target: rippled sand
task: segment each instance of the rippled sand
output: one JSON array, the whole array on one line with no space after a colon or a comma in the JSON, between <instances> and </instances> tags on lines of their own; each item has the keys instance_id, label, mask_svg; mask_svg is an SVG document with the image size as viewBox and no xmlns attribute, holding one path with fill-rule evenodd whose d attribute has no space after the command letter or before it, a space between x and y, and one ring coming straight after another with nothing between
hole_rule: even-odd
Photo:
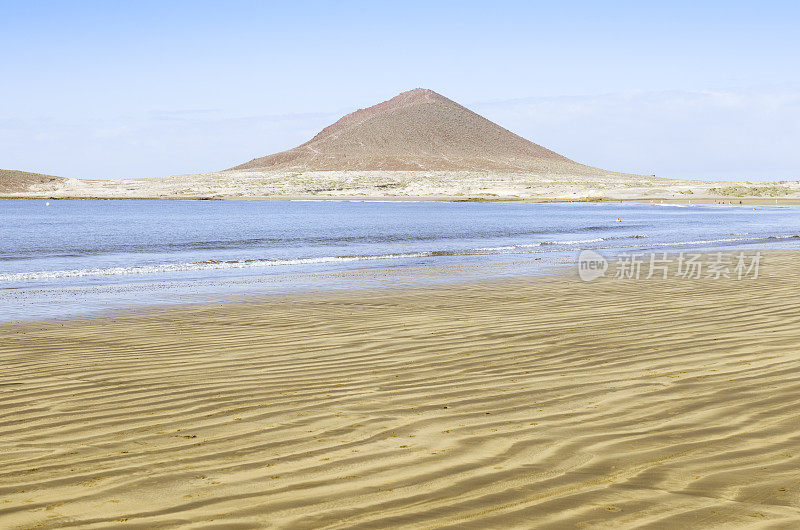
<instances>
[{"instance_id":1,"label":"rippled sand","mask_svg":"<svg viewBox=\"0 0 800 530\"><path fill-rule=\"evenodd\" d=\"M586 284L574 279L509 280L490 284L278 298L256 303L178 307L104 319L0 327L0 527L103 528L120 524L130 528L386 527L706 527L710 526L795 527L800 524L800 307L796 254L770 254L756 281L603 281Z\"/></svg>"}]
</instances>

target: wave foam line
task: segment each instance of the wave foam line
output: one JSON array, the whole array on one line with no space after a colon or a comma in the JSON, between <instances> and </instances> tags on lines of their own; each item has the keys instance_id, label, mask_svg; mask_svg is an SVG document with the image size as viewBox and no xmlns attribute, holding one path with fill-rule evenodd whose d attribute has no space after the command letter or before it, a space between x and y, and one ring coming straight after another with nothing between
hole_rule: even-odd
<instances>
[{"instance_id":1,"label":"wave foam line","mask_svg":"<svg viewBox=\"0 0 800 530\"><path fill-rule=\"evenodd\" d=\"M234 261L216 261L192 262L124 267L116 267L29 272L5 274L0 274L0 282L97 276L108 276L190 271L228 269L237 269L327 263L429 257L442 253L428 252L413 253L353 256L331 256L315 258L304 258L277 260L258 259Z\"/></svg>"},{"instance_id":2,"label":"wave foam line","mask_svg":"<svg viewBox=\"0 0 800 530\"><path fill-rule=\"evenodd\" d=\"M601 242L606 240L606 238L599 237L599 238L580 240L556 241L546 241L523 244L517 244L505 246L476 248L475 251L494 251L513 250L519 248L531 248L549 245L575 245L588 243Z\"/></svg>"},{"instance_id":3,"label":"wave foam line","mask_svg":"<svg viewBox=\"0 0 800 530\"><path fill-rule=\"evenodd\" d=\"M549 241L494 247L447 251L431 251L373 255L347 256L329 256L313 258L279 259L255 259L228 261L211 260L200 262L191 262L123 267L115 267L42 271L0 274L0 283L67 278L147 274L174 272L252 268L366 261L406 259L445 256L472 255L495 252L499 254L512 253L518 249L546 246L571 246L605 241L612 238L595 238L593 239L562 241ZM726 238L677 242L651 243L646 247L670 247L744 241L796 239L798 235L778 236L739 238ZM648 237L641 235L631 236L631 238ZM606 247L610 248L626 248L624 247ZM556 249L549 252L560 251Z\"/></svg>"},{"instance_id":4,"label":"wave foam line","mask_svg":"<svg viewBox=\"0 0 800 530\"><path fill-rule=\"evenodd\" d=\"M795 235L788 236L770 236L756 237L734 238L725 238L704 240L700 240L677 242L654 243L646 245L649 247L657 247L678 246L730 242L752 241L765 240L775 240L794 239L799 237Z\"/></svg>"}]
</instances>

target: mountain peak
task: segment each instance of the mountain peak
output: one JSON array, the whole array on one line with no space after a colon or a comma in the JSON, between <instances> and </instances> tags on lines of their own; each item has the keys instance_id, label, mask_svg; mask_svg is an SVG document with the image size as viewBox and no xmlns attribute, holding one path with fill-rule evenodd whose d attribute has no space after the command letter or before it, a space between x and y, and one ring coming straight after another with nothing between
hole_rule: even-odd
<instances>
[{"instance_id":1,"label":"mountain peak","mask_svg":"<svg viewBox=\"0 0 800 530\"><path fill-rule=\"evenodd\" d=\"M606 172L579 164L513 133L430 89L414 88L378 104L350 113L321 131L309 141L293 149L253 160L231 169L256 171L279 170L306 171L419 171L424 170L447 171L499 171L582 174Z\"/></svg>"},{"instance_id":2,"label":"mountain peak","mask_svg":"<svg viewBox=\"0 0 800 530\"><path fill-rule=\"evenodd\" d=\"M429 89L420 88L416 88L411 90L400 93L389 101L406 102L451 101L434 91Z\"/></svg>"}]
</instances>

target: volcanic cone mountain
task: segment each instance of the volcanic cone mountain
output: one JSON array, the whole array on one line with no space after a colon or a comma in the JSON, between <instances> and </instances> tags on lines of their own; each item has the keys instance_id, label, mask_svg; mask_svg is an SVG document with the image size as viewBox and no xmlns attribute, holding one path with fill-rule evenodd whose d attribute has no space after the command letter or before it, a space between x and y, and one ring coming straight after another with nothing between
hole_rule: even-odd
<instances>
[{"instance_id":1,"label":"volcanic cone mountain","mask_svg":"<svg viewBox=\"0 0 800 530\"><path fill-rule=\"evenodd\" d=\"M278 170L317 171L339 170L382 171L481 171L526 172L586 175L611 173L578 163L521 137L435 92L427 89L415 89L368 108L357 110L324 129L309 141L293 149L256 159L230 169L259 171Z\"/></svg>"}]
</instances>

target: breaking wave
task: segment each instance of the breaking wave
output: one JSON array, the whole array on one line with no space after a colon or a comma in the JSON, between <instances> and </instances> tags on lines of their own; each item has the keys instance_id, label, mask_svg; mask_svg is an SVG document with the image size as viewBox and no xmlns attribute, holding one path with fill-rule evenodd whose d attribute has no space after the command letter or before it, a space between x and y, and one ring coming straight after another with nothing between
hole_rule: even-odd
<instances>
[{"instance_id":1,"label":"breaking wave","mask_svg":"<svg viewBox=\"0 0 800 530\"><path fill-rule=\"evenodd\" d=\"M634 247L658 248L768 240L797 239L800 235L757 237L731 237L725 238L671 242L655 242L642 245L625 244L622 240L639 239L649 237L640 233L631 236L536 242L458 250L442 250L366 255L334 256L282 259L207 260L203 261L115 267L105 267L11 273L0 274L0 283L68 278L155 274L191 271L258 268L284 266L313 265L315 264L397 260L446 256L462 256L492 254L512 254L539 247L548 247L547 252L567 251L564 247L574 247L595 243L610 243L596 248L619 249ZM611 240L617 240L617 244L611 244Z\"/></svg>"}]
</instances>

